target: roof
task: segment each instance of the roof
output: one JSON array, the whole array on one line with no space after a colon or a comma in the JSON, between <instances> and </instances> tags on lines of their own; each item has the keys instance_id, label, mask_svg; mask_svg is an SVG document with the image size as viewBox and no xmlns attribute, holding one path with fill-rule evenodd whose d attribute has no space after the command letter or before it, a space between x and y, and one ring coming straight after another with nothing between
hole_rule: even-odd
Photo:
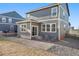
<instances>
[{"instance_id":1,"label":"roof","mask_svg":"<svg viewBox=\"0 0 79 59\"><path fill-rule=\"evenodd\" d=\"M0 15L5 16L17 18L19 18L23 19L24 18L15 11L11 11L11 12L4 13L0 14Z\"/></svg>"},{"instance_id":2,"label":"roof","mask_svg":"<svg viewBox=\"0 0 79 59\"><path fill-rule=\"evenodd\" d=\"M66 3L67 8L68 12L69 17L70 16L69 7L68 8L68 3Z\"/></svg>"},{"instance_id":3,"label":"roof","mask_svg":"<svg viewBox=\"0 0 79 59\"><path fill-rule=\"evenodd\" d=\"M34 12L41 10L48 8L53 7L58 5L58 3L54 3L54 5L50 5L39 8L28 12L26 14Z\"/></svg>"},{"instance_id":4,"label":"roof","mask_svg":"<svg viewBox=\"0 0 79 59\"><path fill-rule=\"evenodd\" d=\"M28 19L26 20L21 21L15 23L17 23L17 24L29 22L39 23L41 23L37 21L32 19Z\"/></svg>"},{"instance_id":5,"label":"roof","mask_svg":"<svg viewBox=\"0 0 79 59\"><path fill-rule=\"evenodd\" d=\"M60 3L56 3L52 4L54 5L50 4L47 6L46 6L33 10L26 13L27 14L35 12L41 10L52 7L62 4ZM68 12L69 17L70 15L68 5L68 3L66 3L67 8Z\"/></svg>"}]
</instances>

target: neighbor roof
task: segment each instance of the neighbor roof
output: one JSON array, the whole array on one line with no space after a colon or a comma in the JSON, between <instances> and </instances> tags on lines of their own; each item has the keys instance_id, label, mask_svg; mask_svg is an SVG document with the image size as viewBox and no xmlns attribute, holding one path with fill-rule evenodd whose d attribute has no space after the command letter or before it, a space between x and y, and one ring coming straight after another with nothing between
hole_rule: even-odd
<instances>
[{"instance_id":1,"label":"neighbor roof","mask_svg":"<svg viewBox=\"0 0 79 59\"><path fill-rule=\"evenodd\" d=\"M22 19L24 18L15 11L11 11L11 12L4 13L0 14L0 15L5 16L17 18L22 18Z\"/></svg>"}]
</instances>

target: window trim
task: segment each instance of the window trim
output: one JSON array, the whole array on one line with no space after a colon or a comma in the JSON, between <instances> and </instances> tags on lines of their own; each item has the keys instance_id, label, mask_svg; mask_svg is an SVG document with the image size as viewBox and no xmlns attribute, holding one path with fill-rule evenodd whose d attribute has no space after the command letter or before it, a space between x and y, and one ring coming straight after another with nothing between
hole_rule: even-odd
<instances>
[{"instance_id":1,"label":"window trim","mask_svg":"<svg viewBox=\"0 0 79 59\"><path fill-rule=\"evenodd\" d=\"M51 30L51 25L50 24L46 24L46 32L50 32ZM47 25L50 25L50 31L47 31Z\"/></svg>"},{"instance_id":2,"label":"window trim","mask_svg":"<svg viewBox=\"0 0 79 59\"><path fill-rule=\"evenodd\" d=\"M51 26L51 30L50 28L51 32L56 33L57 32L56 27L56 23L52 23L52 24L50 24ZM55 31L52 31L52 25L53 24L55 24Z\"/></svg>"},{"instance_id":3,"label":"window trim","mask_svg":"<svg viewBox=\"0 0 79 59\"><path fill-rule=\"evenodd\" d=\"M47 32L56 33L57 32L56 27L56 23L49 23L45 24L41 24L41 32ZM55 24L55 31L52 31L52 24ZM47 24L51 25L50 26L50 31L47 31ZM42 25L45 25L45 31L42 31Z\"/></svg>"},{"instance_id":4,"label":"window trim","mask_svg":"<svg viewBox=\"0 0 79 59\"><path fill-rule=\"evenodd\" d=\"M57 8L57 7L53 7L52 9L51 7L51 17L57 17L57 11L58 13ZM55 8L56 8L56 15L53 16L53 14L52 16L53 10Z\"/></svg>"},{"instance_id":5,"label":"window trim","mask_svg":"<svg viewBox=\"0 0 79 59\"><path fill-rule=\"evenodd\" d=\"M46 24L41 24L41 30L42 32L46 32ZM43 31L43 25L45 25L45 31Z\"/></svg>"}]
</instances>

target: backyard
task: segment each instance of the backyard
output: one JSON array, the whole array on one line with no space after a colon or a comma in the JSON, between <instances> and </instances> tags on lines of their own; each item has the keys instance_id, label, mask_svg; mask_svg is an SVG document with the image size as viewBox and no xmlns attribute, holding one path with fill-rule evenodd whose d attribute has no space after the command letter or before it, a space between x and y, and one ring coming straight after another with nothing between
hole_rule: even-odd
<instances>
[{"instance_id":1,"label":"backyard","mask_svg":"<svg viewBox=\"0 0 79 59\"><path fill-rule=\"evenodd\" d=\"M0 38L0 56L39 56L43 55L41 56L46 55L51 56L52 55L56 55L52 53L41 49L31 48L28 47L22 44L8 40L4 39L5 38Z\"/></svg>"},{"instance_id":2,"label":"backyard","mask_svg":"<svg viewBox=\"0 0 79 59\"><path fill-rule=\"evenodd\" d=\"M78 39L66 38L64 38L66 39L62 41L52 42L51 43L39 41L33 40L24 39L15 37L0 37L0 55L3 56L7 56L5 55L10 56L58 56L56 55L63 56L79 56L79 45L78 47L79 43L79 40Z\"/></svg>"}]
</instances>

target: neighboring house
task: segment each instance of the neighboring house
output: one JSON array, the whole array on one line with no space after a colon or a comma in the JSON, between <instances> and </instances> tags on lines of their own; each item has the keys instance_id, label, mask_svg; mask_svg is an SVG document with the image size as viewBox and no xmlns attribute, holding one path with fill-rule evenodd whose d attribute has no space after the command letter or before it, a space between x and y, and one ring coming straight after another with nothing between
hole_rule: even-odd
<instances>
[{"instance_id":1,"label":"neighboring house","mask_svg":"<svg viewBox=\"0 0 79 59\"><path fill-rule=\"evenodd\" d=\"M54 3L50 4L47 6L34 10L31 11L26 13L27 15L27 17L25 21L23 21L17 22L18 28L18 35L19 35L24 38L32 39L35 38L33 39L37 38L36 39L48 40L52 41L65 39L64 38L65 34L69 31L69 17L70 15L68 5L67 3Z\"/></svg>"},{"instance_id":2,"label":"neighboring house","mask_svg":"<svg viewBox=\"0 0 79 59\"><path fill-rule=\"evenodd\" d=\"M17 32L17 27L16 22L19 21L23 20L23 17L19 15L16 11L13 11L9 12L0 14L0 32L4 32L2 33L9 32Z\"/></svg>"}]
</instances>

